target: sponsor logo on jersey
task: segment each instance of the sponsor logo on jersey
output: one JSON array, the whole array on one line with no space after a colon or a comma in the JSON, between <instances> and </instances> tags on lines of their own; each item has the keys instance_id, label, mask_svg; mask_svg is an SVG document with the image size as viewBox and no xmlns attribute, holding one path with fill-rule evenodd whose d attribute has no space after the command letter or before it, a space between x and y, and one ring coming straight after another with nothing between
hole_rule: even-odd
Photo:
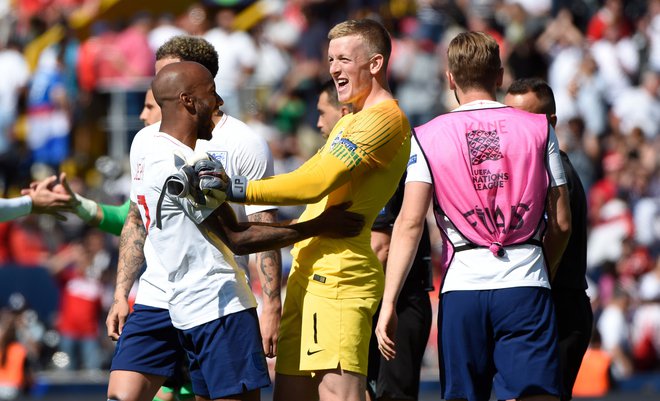
<instances>
[{"instance_id":1,"label":"sponsor logo on jersey","mask_svg":"<svg viewBox=\"0 0 660 401\"><path fill-rule=\"evenodd\" d=\"M354 152L357 148L357 145L356 145L352 142L349 140L345 138L341 138L343 139L340 139L340 143L347 148L350 152Z\"/></svg>"},{"instance_id":2,"label":"sponsor logo on jersey","mask_svg":"<svg viewBox=\"0 0 660 401\"><path fill-rule=\"evenodd\" d=\"M330 145L330 150L332 150L336 147L337 143L338 145L342 139L343 130L344 129L340 130L333 140Z\"/></svg>"},{"instance_id":3,"label":"sponsor logo on jersey","mask_svg":"<svg viewBox=\"0 0 660 401\"><path fill-rule=\"evenodd\" d=\"M417 155L415 154L410 156L407 166L409 166L415 164L417 161Z\"/></svg>"}]
</instances>

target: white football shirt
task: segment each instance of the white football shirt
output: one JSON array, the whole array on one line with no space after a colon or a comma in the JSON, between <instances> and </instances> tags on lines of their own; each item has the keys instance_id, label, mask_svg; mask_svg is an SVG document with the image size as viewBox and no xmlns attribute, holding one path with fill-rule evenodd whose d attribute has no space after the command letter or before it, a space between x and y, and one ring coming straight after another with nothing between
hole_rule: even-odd
<instances>
[{"instance_id":1,"label":"white football shirt","mask_svg":"<svg viewBox=\"0 0 660 401\"><path fill-rule=\"evenodd\" d=\"M221 160L229 176L242 175L251 180L256 180L273 175L274 171L272 156L265 140L240 120L224 114L222 118L213 130L213 137L210 141L198 140L195 151L209 151ZM147 267L140 277L138 290L135 303L163 309L168 309L167 285L168 280L164 271L155 258L148 256L154 251L147 237L144 249L146 259L152 263L147 262ZM273 206L254 205L254 206L235 203L231 204L239 222L247 222L247 216L262 211L274 209ZM160 128L160 121L139 131L133 141L133 146L147 146ZM247 274L248 255L235 255L235 259Z\"/></svg>"},{"instance_id":2,"label":"white football shirt","mask_svg":"<svg viewBox=\"0 0 660 401\"><path fill-rule=\"evenodd\" d=\"M188 329L232 313L256 306L256 301L248 285L245 272L237 266L232 253L222 242L202 230L198 225L214 211L208 208L194 208L188 200L162 194L166 179L178 170L174 154L178 152L188 158L192 157L194 151L166 133L159 132L151 135L151 140L146 143L141 139L133 143L130 154L132 176L131 201L137 203L153 252L145 253L148 266L159 264L167 279L164 290L173 324L177 329Z\"/></svg>"}]
</instances>

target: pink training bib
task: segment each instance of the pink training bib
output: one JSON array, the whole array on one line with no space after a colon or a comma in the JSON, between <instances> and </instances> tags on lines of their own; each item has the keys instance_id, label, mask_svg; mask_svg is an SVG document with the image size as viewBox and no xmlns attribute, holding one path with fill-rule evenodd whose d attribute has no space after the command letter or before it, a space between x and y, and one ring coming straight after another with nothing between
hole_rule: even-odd
<instances>
[{"instance_id":1,"label":"pink training bib","mask_svg":"<svg viewBox=\"0 0 660 401\"><path fill-rule=\"evenodd\" d=\"M442 213L451 221L459 232L476 246L487 247L497 256L503 256L503 246L523 243L531 239L538 229L544 214L549 178L546 166L548 123L544 115L532 114L508 107L502 107L447 113L415 129L415 134L431 170L434 185L436 213Z\"/></svg>"}]
</instances>

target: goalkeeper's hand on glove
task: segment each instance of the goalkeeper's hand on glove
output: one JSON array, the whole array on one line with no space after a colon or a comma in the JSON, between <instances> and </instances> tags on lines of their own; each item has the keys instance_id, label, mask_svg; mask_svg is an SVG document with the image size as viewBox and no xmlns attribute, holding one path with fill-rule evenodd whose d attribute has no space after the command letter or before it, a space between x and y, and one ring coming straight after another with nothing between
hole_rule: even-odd
<instances>
[{"instance_id":1,"label":"goalkeeper's hand on glove","mask_svg":"<svg viewBox=\"0 0 660 401\"><path fill-rule=\"evenodd\" d=\"M209 160L200 160L195 163L194 168L197 173L200 183L200 187L207 198L212 197L221 203L227 200L241 202L245 201L245 191L247 184L247 179L243 176L228 177L221 163L209 155Z\"/></svg>"},{"instance_id":2,"label":"goalkeeper's hand on glove","mask_svg":"<svg viewBox=\"0 0 660 401\"><path fill-rule=\"evenodd\" d=\"M227 175L221 162L209 153L197 153L188 161L181 155L175 155L175 164L181 166L178 173L168 178L167 192L171 195L188 198L195 207L203 206L215 208L227 200L240 202L244 202L247 183L247 179L242 176L235 176L230 179Z\"/></svg>"},{"instance_id":3,"label":"goalkeeper's hand on glove","mask_svg":"<svg viewBox=\"0 0 660 401\"><path fill-rule=\"evenodd\" d=\"M223 175L227 179L222 164L212 156L206 153L195 153L190 160L186 160L181 154L175 154L175 165L179 166L179 171L168 178L166 188L167 194L181 198L184 197L188 199L194 207L205 207L214 209L224 202L226 198L222 189L227 187L223 183ZM198 174L201 171L205 172L202 180Z\"/></svg>"},{"instance_id":4,"label":"goalkeeper's hand on glove","mask_svg":"<svg viewBox=\"0 0 660 401\"><path fill-rule=\"evenodd\" d=\"M229 179L221 162L213 157L212 155L208 154L208 157L200 159L194 162L193 168L199 182L199 187L206 200L210 207L216 207L226 201L227 197L227 191L229 184Z\"/></svg>"}]
</instances>

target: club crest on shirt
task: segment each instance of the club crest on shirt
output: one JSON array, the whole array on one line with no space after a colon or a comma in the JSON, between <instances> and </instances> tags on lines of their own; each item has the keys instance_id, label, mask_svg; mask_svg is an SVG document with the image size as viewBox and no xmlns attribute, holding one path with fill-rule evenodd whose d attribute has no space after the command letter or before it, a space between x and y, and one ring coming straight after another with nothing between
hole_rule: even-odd
<instances>
[{"instance_id":1,"label":"club crest on shirt","mask_svg":"<svg viewBox=\"0 0 660 401\"><path fill-rule=\"evenodd\" d=\"M208 151L207 154L212 157L216 160L218 161L226 168L227 165L228 153L227 151Z\"/></svg>"}]
</instances>

